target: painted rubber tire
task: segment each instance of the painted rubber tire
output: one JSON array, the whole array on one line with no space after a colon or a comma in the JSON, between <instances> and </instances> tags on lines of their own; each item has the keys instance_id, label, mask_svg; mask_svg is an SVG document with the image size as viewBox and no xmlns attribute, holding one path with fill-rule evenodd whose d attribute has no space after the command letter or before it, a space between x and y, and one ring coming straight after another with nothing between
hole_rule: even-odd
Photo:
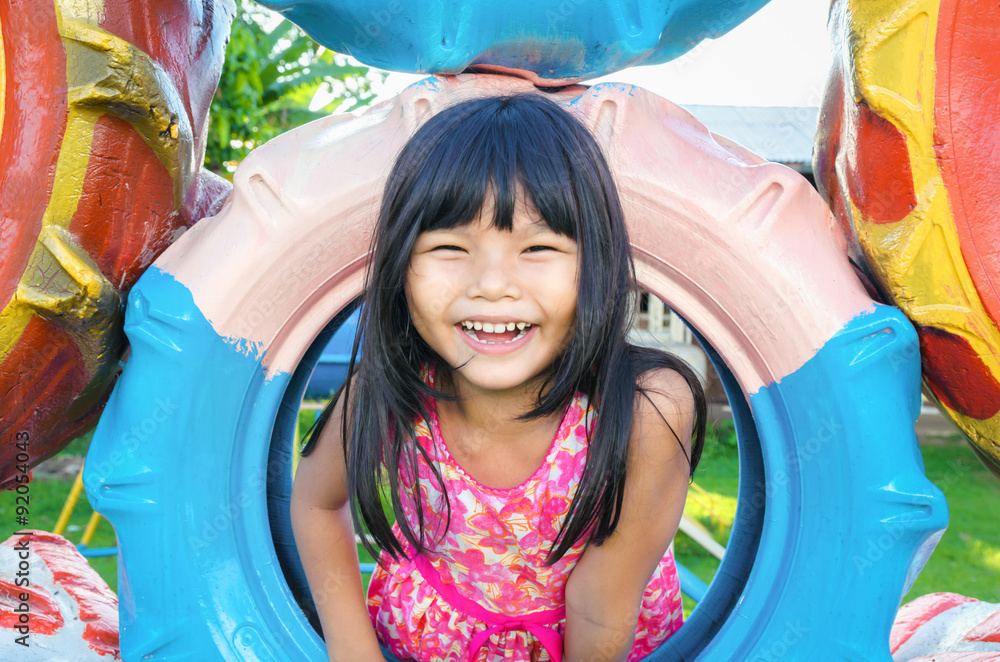
<instances>
[{"instance_id":1,"label":"painted rubber tire","mask_svg":"<svg viewBox=\"0 0 1000 662\"><path fill-rule=\"evenodd\" d=\"M265 0L261 3L281 13L308 32L317 41L333 51L350 54L365 64L393 71L454 74L473 67L483 71L515 71L541 85L556 86L613 73L634 65L661 63L681 56L703 41L722 36L764 6L770 0L607 0L600 2L577 0L543 3L532 0L464 0L461 4L446 0Z\"/></svg>"},{"instance_id":2,"label":"painted rubber tire","mask_svg":"<svg viewBox=\"0 0 1000 662\"><path fill-rule=\"evenodd\" d=\"M728 552L706 597L683 628L649 659L749 660L783 652L787 659L815 659L817 649L836 660L889 660L889 633L896 607L948 522L944 497L924 476L912 424L919 406L917 336L898 310L872 303L849 268L843 239L823 202L799 175L765 162L707 131L681 108L633 86L570 87L552 95L590 126L608 154L620 188L634 246L639 281L679 311L704 340L724 378L737 417L741 452L740 500ZM340 116L307 125L256 150L235 175L235 196L219 216L199 223L161 256L130 294L125 326L133 351L90 447L83 481L92 502L116 527L120 547L122 652L125 659L325 660L322 642L303 613L309 606L288 528L288 456L293 418L312 363L360 290L369 235L390 160L423 118L461 97L532 90L526 81L507 76L467 75L427 79L358 117Z\"/></svg>"},{"instance_id":3,"label":"painted rubber tire","mask_svg":"<svg viewBox=\"0 0 1000 662\"><path fill-rule=\"evenodd\" d=\"M29 464L34 466L95 426L127 346L122 330L122 299L148 265L189 225L220 208L231 187L224 179L194 166L204 159L208 111L219 79L233 12L232 4L222 0L103 0L99 2L0 2L0 210L3 238L0 242L0 394L0 490L14 490L19 473L15 440L29 438Z\"/></svg>"},{"instance_id":4,"label":"painted rubber tire","mask_svg":"<svg viewBox=\"0 0 1000 662\"><path fill-rule=\"evenodd\" d=\"M1000 604L984 602L954 593L934 593L921 596L900 608L890 636L890 647L895 659L913 662L957 662L994 661L1000 658Z\"/></svg>"},{"instance_id":5,"label":"painted rubber tire","mask_svg":"<svg viewBox=\"0 0 1000 662\"><path fill-rule=\"evenodd\" d=\"M874 3L861 0L837 0L831 11L831 30L836 53L825 97L815 153L817 181L851 239L854 258L868 270L887 302L899 307L915 325L920 341L925 385L942 411L962 432L987 467L1000 479L1000 250L1000 225L996 221L1000 200L1000 169L991 166L1000 147L1000 132L980 129L1000 124L1000 107L994 101L1000 93L1000 6L987 0L916 0L904 3Z\"/></svg>"}]
</instances>

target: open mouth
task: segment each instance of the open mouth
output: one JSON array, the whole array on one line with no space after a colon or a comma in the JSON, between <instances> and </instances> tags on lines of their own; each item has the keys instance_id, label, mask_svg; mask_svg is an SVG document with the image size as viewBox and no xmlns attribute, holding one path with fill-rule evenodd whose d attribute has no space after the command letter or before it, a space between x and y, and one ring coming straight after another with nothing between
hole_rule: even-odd
<instances>
[{"instance_id":1,"label":"open mouth","mask_svg":"<svg viewBox=\"0 0 1000 662\"><path fill-rule=\"evenodd\" d=\"M531 323L519 322L494 323L467 320L459 323L466 335L480 343L500 345L516 342L525 336L532 328Z\"/></svg>"}]
</instances>

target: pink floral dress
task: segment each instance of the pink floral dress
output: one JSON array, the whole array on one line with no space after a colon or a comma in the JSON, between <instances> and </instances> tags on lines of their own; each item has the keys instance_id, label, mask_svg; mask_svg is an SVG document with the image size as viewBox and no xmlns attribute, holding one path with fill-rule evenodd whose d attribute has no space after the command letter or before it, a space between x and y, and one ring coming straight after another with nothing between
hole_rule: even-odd
<instances>
[{"instance_id":1,"label":"pink floral dress","mask_svg":"<svg viewBox=\"0 0 1000 662\"><path fill-rule=\"evenodd\" d=\"M586 433L595 418L585 396L578 394L569 405L543 464L523 484L502 490L477 484L454 460L442 438L433 401L427 403L431 421L417 420L416 437L440 470L451 507L451 522L442 539L447 513L443 496L430 468L421 460L418 479L424 502L425 526L433 555L421 556L407 548L407 560L396 562L386 555L387 570L376 566L368 591L369 613L381 641L401 660L428 662L560 661L565 620L564 593L567 580L586 546L581 540L553 566L545 566L545 557L566 516L582 472L587 450ZM641 660L678 629L683 621L679 584L672 552L668 550L645 589L630 660ZM413 531L418 531L415 508L404 498L404 511ZM406 493L415 488L412 476L403 475L400 482Z\"/></svg>"}]
</instances>

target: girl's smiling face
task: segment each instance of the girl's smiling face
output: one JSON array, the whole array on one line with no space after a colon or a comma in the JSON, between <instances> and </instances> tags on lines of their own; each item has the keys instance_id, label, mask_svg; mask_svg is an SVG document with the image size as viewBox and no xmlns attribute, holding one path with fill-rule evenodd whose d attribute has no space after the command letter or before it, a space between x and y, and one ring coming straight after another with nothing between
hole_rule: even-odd
<instances>
[{"instance_id":1,"label":"girl's smiling face","mask_svg":"<svg viewBox=\"0 0 1000 662\"><path fill-rule=\"evenodd\" d=\"M543 373L568 344L573 332L578 286L577 243L571 238L554 232L524 195L518 197L510 233L492 227L493 211L487 203L474 221L466 226L423 232L417 239L410 262L405 289L410 315L418 335L454 370L455 387L470 386L481 391L501 391L523 387Z\"/></svg>"}]
</instances>

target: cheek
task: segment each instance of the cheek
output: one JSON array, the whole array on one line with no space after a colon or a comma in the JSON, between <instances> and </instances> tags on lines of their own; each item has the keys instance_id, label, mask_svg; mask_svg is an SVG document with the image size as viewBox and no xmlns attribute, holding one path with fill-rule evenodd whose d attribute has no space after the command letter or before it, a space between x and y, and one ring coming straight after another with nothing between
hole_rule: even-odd
<instances>
[{"instance_id":1,"label":"cheek","mask_svg":"<svg viewBox=\"0 0 1000 662\"><path fill-rule=\"evenodd\" d=\"M462 293L468 278L466 267L461 261L415 260L409 271L406 287L411 306L416 303L427 316L439 316L446 313L449 307Z\"/></svg>"},{"instance_id":2,"label":"cheek","mask_svg":"<svg viewBox=\"0 0 1000 662\"><path fill-rule=\"evenodd\" d=\"M552 275L551 279L547 281L550 286L548 295L551 301L556 302L556 308L561 319L572 323L575 313L578 296L578 279L575 264L571 267L565 267L558 273Z\"/></svg>"},{"instance_id":3,"label":"cheek","mask_svg":"<svg viewBox=\"0 0 1000 662\"><path fill-rule=\"evenodd\" d=\"M434 323L436 318L432 316L428 308L428 304L420 294L420 288L417 287L411 290L408 283L406 290L406 301L413 328L417 335L430 345L435 347L435 338L438 334L435 333L436 327Z\"/></svg>"},{"instance_id":4,"label":"cheek","mask_svg":"<svg viewBox=\"0 0 1000 662\"><path fill-rule=\"evenodd\" d=\"M423 335L428 323L432 320L426 301L419 293L419 289L414 292L407 291L407 306L411 320L416 329Z\"/></svg>"},{"instance_id":5,"label":"cheek","mask_svg":"<svg viewBox=\"0 0 1000 662\"><path fill-rule=\"evenodd\" d=\"M440 320L447 315L447 310L451 300L451 288L447 278L443 278L439 271L421 269L419 265L417 269L409 271L405 289L408 308L415 325L419 329Z\"/></svg>"},{"instance_id":6,"label":"cheek","mask_svg":"<svg viewBox=\"0 0 1000 662\"><path fill-rule=\"evenodd\" d=\"M426 292L426 288L423 284L421 277L417 275L409 269L406 281L405 290L406 305L414 324L419 328L421 326L426 315L426 305L423 294Z\"/></svg>"}]
</instances>

